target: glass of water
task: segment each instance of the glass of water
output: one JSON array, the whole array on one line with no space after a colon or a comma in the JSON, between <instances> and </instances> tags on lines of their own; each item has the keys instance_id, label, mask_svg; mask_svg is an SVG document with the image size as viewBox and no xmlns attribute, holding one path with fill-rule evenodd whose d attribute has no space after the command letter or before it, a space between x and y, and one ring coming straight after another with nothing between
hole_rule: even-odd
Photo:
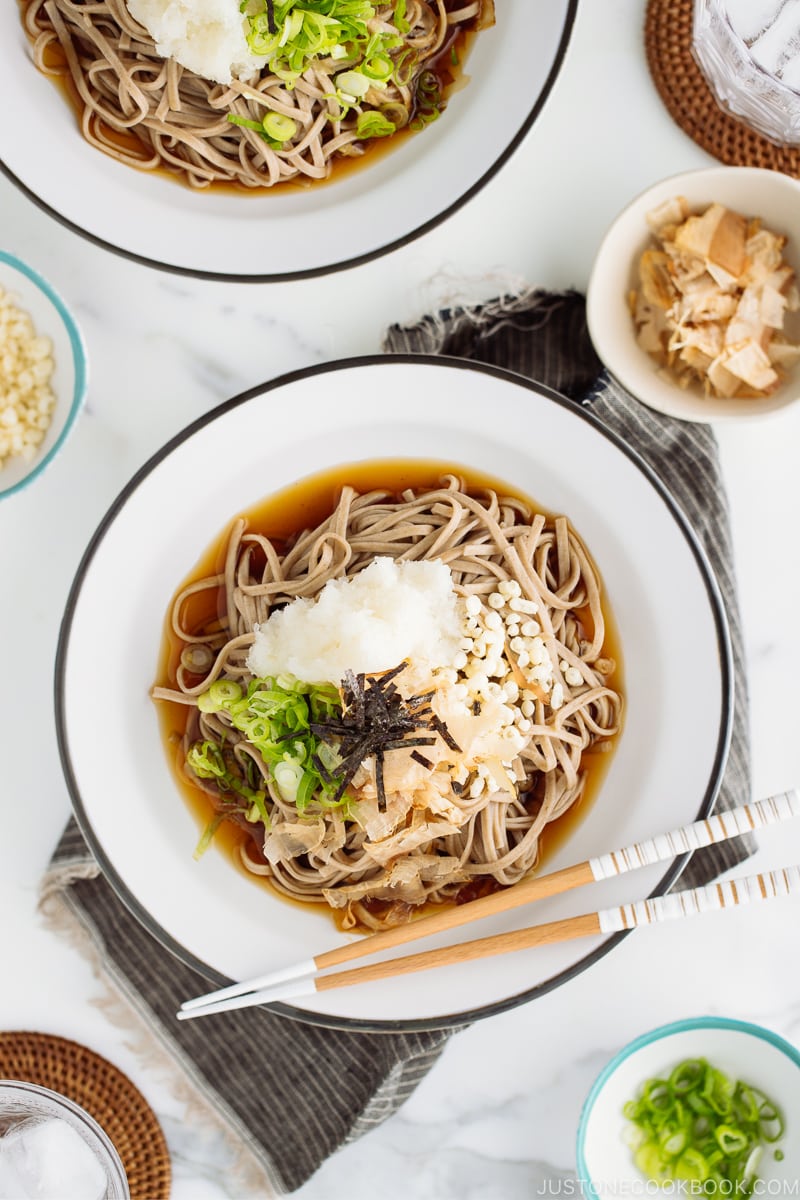
<instances>
[{"instance_id":1,"label":"glass of water","mask_svg":"<svg viewBox=\"0 0 800 1200\"><path fill-rule=\"evenodd\" d=\"M694 15L692 52L721 107L776 144L800 145L800 0L694 0Z\"/></svg>"},{"instance_id":2,"label":"glass of water","mask_svg":"<svg viewBox=\"0 0 800 1200\"><path fill-rule=\"evenodd\" d=\"M0 1200L131 1200L123 1165L112 1143L103 1130L87 1112L63 1095L28 1082L0 1080Z\"/></svg>"}]
</instances>

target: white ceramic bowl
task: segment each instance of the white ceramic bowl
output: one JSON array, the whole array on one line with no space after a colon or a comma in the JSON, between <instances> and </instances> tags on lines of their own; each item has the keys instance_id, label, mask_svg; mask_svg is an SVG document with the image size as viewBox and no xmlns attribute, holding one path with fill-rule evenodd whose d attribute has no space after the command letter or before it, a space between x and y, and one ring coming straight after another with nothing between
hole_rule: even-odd
<instances>
[{"instance_id":1,"label":"white ceramic bowl","mask_svg":"<svg viewBox=\"0 0 800 1200\"><path fill-rule=\"evenodd\" d=\"M704 555L667 491L633 452L582 408L516 375L455 359L392 355L315 366L274 381L227 403L188 427L138 473L109 511L80 565L64 618L56 668L57 725L63 765L80 825L112 886L156 938L219 986L292 963L349 940L317 907L286 903L240 871L216 847L194 862L199 825L174 782L151 697L169 598L229 520L271 492L339 463L420 458L479 470L571 519L598 565L619 631L626 707L624 728L598 795L546 862L553 871L706 815L713 804L727 752L732 704L730 650L721 601ZM446 1026L513 1006L561 984L612 948L620 935L601 935L494 958L489 970L481 960L351 988L324 991L278 1010L302 1020L351 1028L407 1029ZM634 894L625 875L583 890L579 911L591 911L669 888L686 857L637 871ZM565 894L536 904L535 923L575 914L575 898ZM517 911L482 921L482 934L499 933L526 921ZM684 720L685 662L692 662L693 720ZM475 931L466 926L429 944L471 939ZM103 704L86 705L87 695L104 696Z\"/></svg>"},{"instance_id":2,"label":"white ceramic bowl","mask_svg":"<svg viewBox=\"0 0 800 1200\"><path fill-rule=\"evenodd\" d=\"M205 277L264 281L308 276L355 265L391 250L426 232L461 206L497 173L528 132L543 106L562 64L574 20L578 0L552 0L532 6L529 0L502 0L497 7L497 25L476 37L467 61L468 85L452 96L443 118L365 166L323 186L243 195L228 191L200 193L160 174L127 167L90 146L82 137L75 117L60 88L36 70L16 3L0 4L0 43L3 47L3 70L0 74L0 166L31 198L72 229L113 250L155 266Z\"/></svg>"},{"instance_id":3,"label":"white ceramic bowl","mask_svg":"<svg viewBox=\"0 0 800 1200\"><path fill-rule=\"evenodd\" d=\"M12 255L0 250L0 286L10 296L16 307L30 314L37 334L48 336L52 340L55 368L51 383L56 399L52 420L34 458L28 462L17 456L7 459L0 473L0 499L10 496L32 483L54 459L64 444L75 422L84 400L88 382L87 354L80 329L63 300L46 280L36 271Z\"/></svg>"},{"instance_id":4,"label":"white ceramic bowl","mask_svg":"<svg viewBox=\"0 0 800 1200\"><path fill-rule=\"evenodd\" d=\"M655 1029L631 1042L607 1065L591 1089L581 1115L577 1139L577 1165L582 1194L597 1196L654 1196L662 1193L637 1170L625 1135L630 1123L623 1114L623 1104L636 1096L647 1078L662 1076L687 1058L704 1058L730 1078L746 1082L759 1089L780 1107L785 1121L785 1132L778 1144L784 1156L780 1161L767 1149L758 1165L760 1195L789 1195L785 1185L796 1185L800 1175L800 1053L793 1045L764 1027L720 1017L708 1016L684 1020Z\"/></svg>"},{"instance_id":5,"label":"white ceramic bowl","mask_svg":"<svg viewBox=\"0 0 800 1200\"><path fill-rule=\"evenodd\" d=\"M718 166L673 176L653 185L631 202L614 221L602 241L591 272L587 296L587 323L597 354L614 377L648 407L685 420L707 422L723 419L759 417L785 407L800 398L800 366L795 366L777 390L766 399L706 398L700 388L685 390L662 375L653 359L638 345L628 303L629 292L636 286L638 262L651 239L645 215L664 201L682 194L693 210L701 210L716 201L744 215L761 217L766 228L789 236L784 256L800 278L800 183L780 173L756 168ZM787 321L787 330L793 341L800 341L797 313Z\"/></svg>"}]
</instances>

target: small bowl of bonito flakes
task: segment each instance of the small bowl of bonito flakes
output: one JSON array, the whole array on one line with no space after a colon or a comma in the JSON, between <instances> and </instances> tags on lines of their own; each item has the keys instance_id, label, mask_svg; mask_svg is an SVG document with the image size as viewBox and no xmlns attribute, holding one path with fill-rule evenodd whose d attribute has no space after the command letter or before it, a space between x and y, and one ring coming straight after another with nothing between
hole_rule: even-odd
<instances>
[{"instance_id":1,"label":"small bowl of bonito flakes","mask_svg":"<svg viewBox=\"0 0 800 1200\"><path fill-rule=\"evenodd\" d=\"M765 415L793 403L800 395L800 183L780 173L754 168L716 167L667 178L640 195L618 216L603 239L592 270L587 301L589 329L598 354L610 372L633 394L652 408L683 419L701 421Z\"/></svg>"}]
</instances>

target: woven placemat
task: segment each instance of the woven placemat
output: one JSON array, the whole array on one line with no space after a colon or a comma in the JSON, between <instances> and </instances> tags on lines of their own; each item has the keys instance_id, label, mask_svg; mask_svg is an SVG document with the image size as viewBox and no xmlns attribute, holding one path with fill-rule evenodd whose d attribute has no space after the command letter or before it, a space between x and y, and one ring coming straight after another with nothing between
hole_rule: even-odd
<instances>
[{"instance_id":1,"label":"woven placemat","mask_svg":"<svg viewBox=\"0 0 800 1200\"><path fill-rule=\"evenodd\" d=\"M720 108L691 52L693 0L648 0L645 23L645 48L648 65L658 92L673 119L697 144L725 164L773 169L794 177L800 177L800 147L781 146L770 141Z\"/></svg>"},{"instance_id":2,"label":"woven placemat","mask_svg":"<svg viewBox=\"0 0 800 1200\"><path fill-rule=\"evenodd\" d=\"M104 1130L114 1145L126 1171L131 1200L168 1200L171 1183L171 1166L164 1135L155 1115L139 1091L124 1074L104 1058L78 1043L56 1036L30 1032L0 1032L0 1077L34 1083L65 1095L88 1112Z\"/></svg>"}]
</instances>

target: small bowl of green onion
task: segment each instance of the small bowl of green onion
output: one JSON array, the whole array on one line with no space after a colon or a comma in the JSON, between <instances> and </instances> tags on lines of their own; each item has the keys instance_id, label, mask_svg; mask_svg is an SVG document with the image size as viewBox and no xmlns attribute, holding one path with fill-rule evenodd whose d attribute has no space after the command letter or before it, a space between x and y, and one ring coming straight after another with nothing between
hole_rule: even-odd
<instances>
[{"instance_id":1,"label":"small bowl of green onion","mask_svg":"<svg viewBox=\"0 0 800 1200\"><path fill-rule=\"evenodd\" d=\"M632 1041L607 1065L593 1085L582 1110L577 1137L577 1168L584 1193L600 1196L673 1194L692 1196L735 1197L783 1195L800 1180L800 1051L767 1028L721 1017L699 1017L662 1026Z\"/></svg>"}]
</instances>

